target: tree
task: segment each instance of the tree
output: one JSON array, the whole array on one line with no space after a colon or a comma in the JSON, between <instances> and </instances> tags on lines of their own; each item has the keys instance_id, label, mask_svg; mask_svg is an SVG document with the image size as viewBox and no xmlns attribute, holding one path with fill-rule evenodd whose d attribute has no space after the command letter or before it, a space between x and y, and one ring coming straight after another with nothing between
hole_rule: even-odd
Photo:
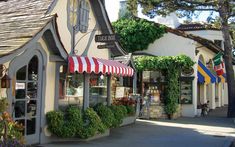
<instances>
[{"instance_id":1,"label":"tree","mask_svg":"<svg viewBox=\"0 0 235 147\"><path fill-rule=\"evenodd\" d=\"M120 36L120 41L126 51L130 52L141 51L147 49L150 43L152 43L157 39L161 38L165 32L165 27L161 25L157 26L152 22L150 22L144 19L130 18L128 19L120 19L112 24L115 31L115 33L119 34Z\"/></svg>"},{"instance_id":2,"label":"tree","mask_svg":"<svg viewBox=\"0 0 235 147\"><path fill-rule=\"evenodd\" d=\"M228 91L229 101L227 117L235 117L235 87L234 72L232 62L232 46L230 37L229 22L233 20L235 17L235 4L234 0L128 0L129 4L130 2L132 6L136 4L132 4L138 2L141 6L143 9L143 13L151 17L157 14L158 15L163 15L163 16L168 14L174 12L178 13L181 16L186 16L190 18L196 13L205 11L210 12L211 16L212 16L213 12L217 12L218 13L220 18L221 28L223 34L224 40L224 45L225 49L224 52L225 66L227 74ZM132 11L131 8L130 11Z\"/></svg>"}]
</instances>

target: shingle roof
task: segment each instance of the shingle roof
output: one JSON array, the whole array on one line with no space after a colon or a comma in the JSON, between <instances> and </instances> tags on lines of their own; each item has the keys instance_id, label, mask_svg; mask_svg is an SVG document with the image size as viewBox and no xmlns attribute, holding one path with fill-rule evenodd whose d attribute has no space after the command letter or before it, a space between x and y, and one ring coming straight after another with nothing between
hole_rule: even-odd
<instances>
[{"instance_id":1,"label":"shingle roof","mask_svg":"<svg viewBox=\"0 0 235 147\"><path fill-rule=\"evenodd\" d=\"M183 31L187 31L202 30L221 30L217 28L216 28L209 24L194 23L190 23L192 24L182 24L176 28L179 30Z\"/></svg>"},{"instance_id":2,"label":"shingle roof","mask_svg":"<svg viewBox=\"0 0 235 147\"><path fill-rule=\"evenodd\" d=\"M50 21L53 16L47 16L45 15L53 0L9 0L6 2L0 1L0 57L10 54L28 42L34 36ZM104 33L109 33L111 32L106 32L109 28L105 22L105 21L109 21L106 12L103 15L102 10L102 7L97 0L90 0L91 4L95 7L94 11L98 19L99 24L103 27ZM122 55L125 53L116 43L114 48L111 49L114 55Z\"/></svg>"},{"instance_id":3,"label":"shingle roof","mask_svg":"<svg viewBox=\"0 0 235 147\"><path fill-rule=\"evenodd\" d=\"M17 49L21 47L30 40L34 36L50 21L53 16L45 16L45 14L47 10L50 5L52 0L9 0L6 2L0 2L0 57L4 56L11 53Z\"/></svg>"}]
</instances>

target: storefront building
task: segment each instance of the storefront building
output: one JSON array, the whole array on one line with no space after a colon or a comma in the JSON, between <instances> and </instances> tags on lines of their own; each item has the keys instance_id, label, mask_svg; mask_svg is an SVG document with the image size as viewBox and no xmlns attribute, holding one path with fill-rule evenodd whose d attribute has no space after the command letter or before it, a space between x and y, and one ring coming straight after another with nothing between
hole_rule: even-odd
<instances>
[{"instance_id":1,"label":"storefront building","mask_svg":"<svg viewBox=\"0 0 235 147\"><path fill-rule=\"evenodd\" d=\"M212 63L212 59L220 52L224 50L214 43L211 39L207 39L175 29L170 28L166 27L167 33L161 38L150 44L147 50L135 53L139 55L164 56L176 56L182 54L189 56L195 63L194 67L190 71L186 71L182 70L180 80L180 94L179 104L180 106L178 111L180 116L194 117L198 115L198 108L200 108L200 105L209 102L210 109L215 109L216 107L220 107L226 105L228 98L227 93L226 74L218 77L215 72ZM140 79L142 79L144 84L142 87L142 94L146 93L144 87L151 91L154 99L158 99L158 105L162 103L160 99L164 99L164 79L164 72L160 71L145 71ZM153 110L158 112L154 112L152 117L156 118L160 115L157 113L162 110ZM161 108L159 107L156 106L156 108ZM140 84L138 87L142 86Z\"/></svg>"},{"instance_id":2,"label":"storefront building","mask_svg":"<svg viewBox=\"0 0 235 147\"><path fill-rule=\"evenodd\" d=\"M106 43L95 42L95 36L102 34L113 34L112 29L103 4L102 0L93 1L85 0L78 1L52 0L42 0L34 1L23 0L19 1L14 1L0 2L1 13L0 20L0 63L3 70L3 75L7 75L11 79L9 89L1 85L1 96L8 98L10 105L9 111L11 112L14 120L21 123L25 126L24 133L27 144L47 143L53 140L47 129L45 115L48 111L55 110L62 108L66 105L71 104L77 105L84 109L98 103L111 104L111 86L111 74L118 77L125 76L131 76L135 73L132 68L118 62L110 60L113 56L119 56L125 54L117 41L112 42L113 44L111 48L98 49L96 45L103 45Z\"/></svg>"}]
</instances>

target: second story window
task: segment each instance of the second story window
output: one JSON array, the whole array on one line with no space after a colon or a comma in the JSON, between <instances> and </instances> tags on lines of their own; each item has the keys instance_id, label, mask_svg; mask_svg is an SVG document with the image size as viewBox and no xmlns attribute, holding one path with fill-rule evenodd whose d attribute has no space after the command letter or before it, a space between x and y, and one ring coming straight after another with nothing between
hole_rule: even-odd
<instances>
[{"instance_id":1,"label":"second story window","mask_svg":"<svg viewBox=\"0 0 235 147\"><path fill-rule=\"evenodd\" d=\"M79 28L80 32L84 33L87 32L88 28L89 14L90 10L89 3L85 0L81 0L80 2L79 9L79 13L78 11L79 15L79 20L78 18L79 24Z\"/></svg>"}]
</instances>

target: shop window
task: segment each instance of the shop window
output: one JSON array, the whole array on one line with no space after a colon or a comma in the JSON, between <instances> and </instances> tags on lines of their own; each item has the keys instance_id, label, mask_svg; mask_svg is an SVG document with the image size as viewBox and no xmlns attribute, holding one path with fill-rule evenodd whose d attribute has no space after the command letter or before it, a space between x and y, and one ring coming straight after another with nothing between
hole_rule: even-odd
<instances>
[{"instance_id":1,"label":"shop window","mask_svg":"<svg viewBox=\"0 0 235 147\"><path fill-rule=\"evenodd\" d=\"M77 106L81 108L83 107L83 94L84 78L83 74L77 74L79 73L72 74L68 74L64 73L65 71L62 66L62 68L60 70L59 90L59 108L63 110L65 108L69 105L72 105ZM66 68L65 66L64 68Z\"/></svg>"},{"instance_id":2,"label":"shop window","mask_svg":"<svg viewBox=\"0 0 235 147\"><path fill-rule=\"evenodd\" d=\"M193 78L187 77L183 77L185 78L181 78L180 85L180 100L181 104L192 104L192 93L193 95L192 90L192 82Z\"/></svg>"},{"instance_id":3,"label":"shop window","mask_svg":"<svg viewBox=\"0 0 235 147\"><path fill-rule=\"evenodd\" d=\"M87 32L88 27L89 23L88 25L89 19L89 13L90 11L89 4L86 0L82 0L80 1L79 10L79 20L78 18L79 22L79 30L83 33Z\"/></svg>"},{"instance_id":4,"label":"shop window","mask_svg":"<svg viewBox=\"0 0 235 147\"><path fill-rule=\"evenodd\" d=\"M103 75L92 74L90 78L90 98L89 96L90 107L92 107L99 103L104 103L102 104L107 105L107 77Z\"/></svg>"},{"instance_id":5,"label":"shop window","mask_svg":"<svg viewBox=\"0 0 235 147\"><path fill-rule=\"evenodd\" d=\"M163 73L159 71L143 71L142 88L142 93L143 97L147 97L145 96L150 95L151 97L151 102L154 103L159 104L164 103L165 92L166 86L164 73Z\"/></svg>"}]
</instances>

